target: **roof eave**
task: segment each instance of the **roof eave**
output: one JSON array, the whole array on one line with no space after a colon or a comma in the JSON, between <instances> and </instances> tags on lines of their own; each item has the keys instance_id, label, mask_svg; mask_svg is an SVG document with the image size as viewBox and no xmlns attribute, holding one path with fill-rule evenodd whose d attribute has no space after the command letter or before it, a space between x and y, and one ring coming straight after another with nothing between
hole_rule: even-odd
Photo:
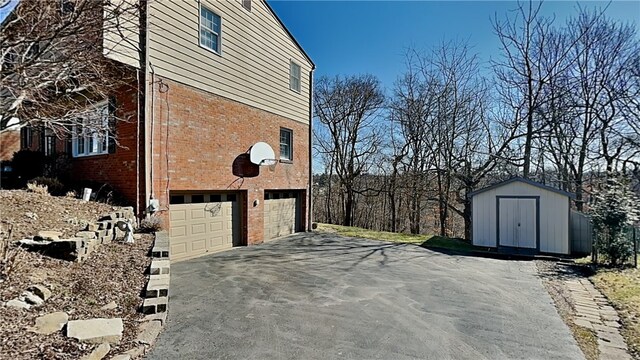
<instances>
[{"instance_id":1,"label":"roof eave","mask_svg":"<svg viewBox=\"0 0 640 360\"><path fill-rule=\"evenodd\" d=\"M279 17L270 5L269 5L267 0L263 0L263 2L275 18L286 32L290 38L309 62L312 66L312 70L315 70L316 66L312 59L310 57L304 49L288 29L284 23Z\"/></svg>"}]
</instances>

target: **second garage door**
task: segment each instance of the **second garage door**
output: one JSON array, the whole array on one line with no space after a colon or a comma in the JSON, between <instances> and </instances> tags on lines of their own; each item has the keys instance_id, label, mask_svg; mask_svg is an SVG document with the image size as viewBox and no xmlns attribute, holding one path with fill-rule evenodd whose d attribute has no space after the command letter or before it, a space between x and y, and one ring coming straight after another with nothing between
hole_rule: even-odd
<instances>
[{"instance_id":1,"label":"second garage door","mask_svg":"<svg viewBox=\"0 0 640 360\"><path fill-rule=\"evenodd\" d=\"M297 232L299 228L299 192L275 191L266 191L264 205L264 239L268 240Z\"/></svg>"},{"instance_id":2,"label":"second garage door","mask_svg":"<svg viewBox=\"0 0 640 360\"><path fill-rule=\"evenodd\" d=\"M238 244L240 237L240 210L236 194L171 194L170 215L170 243L172 260L183 260L226 249Z\"/></svg>"}]
</instances>

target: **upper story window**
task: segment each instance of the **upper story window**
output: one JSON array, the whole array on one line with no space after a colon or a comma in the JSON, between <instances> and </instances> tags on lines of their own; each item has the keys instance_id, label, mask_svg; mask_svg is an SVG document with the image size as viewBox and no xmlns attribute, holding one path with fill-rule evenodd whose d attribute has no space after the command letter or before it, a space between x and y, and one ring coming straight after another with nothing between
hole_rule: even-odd
<instances>
[{"instance_id":1,"label":"upper story window","mask_svg":"<svg viewBox=\"0 0 640 360\"><path fill-rule=\"evenodd\" d=\"M301 70L300 65L292 61L290 63L290 89L300 93L301 90Z\"/></svg>"},{"instance_id":2,"label":"upper story window","mask_svg":"<svg viewBox=\"0 0 640 360\"><path fill-rule=\"evenodd\" d=\"M95 111L89 113L80 119L81 125L74 126L72 141L72 152L74 157L78 157L105 154L109 152L108 148L110 111L108 102L106 101L95 106Z\"/></svg>"},{"instance_id":3,"label":"upper story window","mask_svg":"<svg viewBox=\"0 0 640 360\"><path fill-rule=\"evenodd\" d=\"M293 135L292 130L284 128L280 128L280 159L283 160L289 160L289 161L293 159L292 154L292 137Z\"/></svg>"},{"instance_id":4,"label":"upper story window","mask_svg":"<svg viewBox=\"0 0 640 360\"><path fill-rule=\"evenodd\" d=\"M221 18L212 11L201 5L200 8L200 45L215 52L215 53L220 54L221 40Z\"/></svg>"},{"instance_id":5,"label":"upper story window","mask_svg":"<svg viewBox=\"0 0 640 360\"><path fill-rule=\"evenodd\" d=\"M242 0L242 5L246 10L251 11L251 0Z\"/></svg>"}]
</instances>

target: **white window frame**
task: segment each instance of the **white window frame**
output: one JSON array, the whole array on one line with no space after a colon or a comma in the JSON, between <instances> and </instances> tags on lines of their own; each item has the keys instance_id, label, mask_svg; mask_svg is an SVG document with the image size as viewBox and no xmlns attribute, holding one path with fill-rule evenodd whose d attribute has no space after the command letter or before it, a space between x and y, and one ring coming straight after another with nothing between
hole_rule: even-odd
<instances>
[{"instance_id":1,"label":"white window frame","mask_svg":"<svg viewBox=\"0 0 640 360\"><path fill-rule=\"evenodd\" d=\"M286 128L280 128L279 140L280 148L280 160L288 161L292 161L293 159L293 130ZM287 132L289 135L289 143L283 143L282 138L282 136L283 132ZM282 146L284 145L288 146L289 150L289 153L287 157L287 155L283 155Z\"/></svg>"},{"instance_id":2,"label":"white window frame","mask_svg":"<svg viewBox=\"0 0 640 360\"><path fill-rule=\"evenodd\" d=\"M73 126L72 145L72 154L74 158L109 154L109 121L111 116L108 101L105 101L94 105L95 111L92 113L100 115L101 126L104 130L89 132L85 129L76 125ZM81 118L83 125L90 121L95 121L95 119L90 119L85 116ZM82 151L80 151L79 141L82 140ZM82 132L81 136L78 135Z\"/></svg>"},{"instance_id":3,"label":"white window frame","mask_svg":"<svg viewBox=\"0 0 640 360\"><path fill-rule=\"evenodd\" d=\"M222 55L222 30L223 26L222 17L217 13L210 8L204 5L200 2L199 6L198 19L199 26L198 27L198 35L199 43L200 47L201 47L218 55ZM219 26L220 30L217 34L213 29L205 28L202 21L202 13L203 9L211 13L219 18L220 22ZM203 44L202 31L204 30L211 33L216 36L217 36L218 40L217 45L218 49L213 49Z\"/></svg>"},{"instance_id":4,"label":"white window frame","mask_svg":"<svg viewBox=\"0 0 640 360\"><path fill-rule=\"evenodd\" d=\"M289 83L290 89L296 92L300 93L301 91L301 66L292 60L290 60L290 74ZM296 79L297 81L297 88L294 87L293 80ZM297 77L295 76L294 71L295 68L297 68Z\"/></svg>"},{"instance_id":5,"label":"white window frame","mask_svg":"<svg viewBox=\"0 0 640 360\"><path fill-rule=\"evenodd\" d=\"M251 12L252 5L252 1L250 0L241 0L243 8L248 11Z\"/></svg>"}]
</instances>

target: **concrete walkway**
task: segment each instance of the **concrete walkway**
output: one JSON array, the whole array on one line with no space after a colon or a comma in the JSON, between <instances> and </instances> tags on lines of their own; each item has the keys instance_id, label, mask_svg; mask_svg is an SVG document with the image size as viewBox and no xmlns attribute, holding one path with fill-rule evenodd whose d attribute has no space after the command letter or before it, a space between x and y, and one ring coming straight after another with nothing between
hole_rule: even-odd
<instances>
[{"instance_id":1,"label":"concrete walkway","mask_svg":"<svg viewBox=\"0 0 640 360\"><path fill-rule=\"evenodd\" d=\"M588 279L573 279L566 282L571 294L572 299L575 306L576 315L575 324L595 331L598 338L598 348L600 352L600 359L605 360L631 360L626 343L619 331L620 325L618 314L614 308L609 304L607 300L594 286Z\"/></svg>"},{"instance_id":2,"label":"concrete walkway","mask_svg":"<svg viewBox=\"0 0 640 360\"><path fill-rule=\"evenodd\" d=\"M534 262L501 260L450 255L410 245L340 237L329 234L301 234L256 246L237 249L171 265L171 296L167 325L148 358L155 359L451 359L584 359L583 355L567 327L559 316L537 273Z\"/></svg>"}]
</instances>

